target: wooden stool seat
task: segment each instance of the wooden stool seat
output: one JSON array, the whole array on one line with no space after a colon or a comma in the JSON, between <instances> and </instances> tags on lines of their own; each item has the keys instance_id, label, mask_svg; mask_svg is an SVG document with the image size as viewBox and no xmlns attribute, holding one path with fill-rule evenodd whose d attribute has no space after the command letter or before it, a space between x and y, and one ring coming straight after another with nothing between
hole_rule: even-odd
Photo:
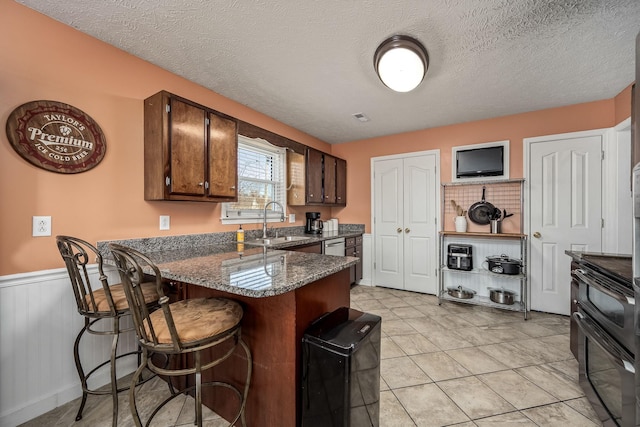
<instances>
[{"instance_id":1,"label":"wooden stool seat","mask_svg":"<svg viewBox=\"0 0 640 427\"><path fill-rule=\"evenodd\" d=\"M155 408L146 422L147 427L160 409L174 398L183 393L195 392L195 421L198 426L202 426L202 386L222 387L233 392L239 400L239 408L229 425L233 425L239 420L246 426L244 413L252 371L252 358L249 349L241 337L241 329L240 325L243 315L243 309L239 303L226 298L197 298L171 302L162 290L162 277L158 268L146 255L127 247L111 243L109 247L115 259L133 319L138 340L142 349L142 362L132 378L132 384L136 382L145 367L157 374L167 377L194 375L193 386L189 386L177 393L172 390L173 394ZM244 351L237 356L246 359L246 378L242 392L237 385L225 382L217 381L202 383L201 377L203 372L220 364L236 353L238 346ZM155 286L159 293L160 310L149 312L144 301L143 286L149 275L155 276ZM155 365L151 354L186 355L190 357L178 357L177 366L162 367ZM135 394L135 387L131 387L129 393L132 416L137 427L142 425L138 412ZM220 351L208 352L203 356L203 351L215 348Z\"/></svg>"},{"instance_id":2,"label":"wooden stool seat","mask_svg":"<svg viewBox=\"0 0 640 427\"><path fill-rule=\"evenodd\" d=\"M120 312L124 311L128 311L129 307L126 298L122 284L118 283L119 284L110 285L108 291L110 294L110 298L105 290L106 289L98 289L91 293L85 296L85 298L87 305L95 307L95 312L100 313L106 313L111 311L109 300L111 300L116 311ZM157 302L159 298L154 283L149 282L142 285L145 300L148 304Z\"/></svg>"},{"instance_id":3,"label":"wooden stool seat","mask_svg":"<svg viewBox=\"0 0 640 427\"><path fill-rule=\"evenodd\" d=\"M178 337L185 347L199 344L204 340L208 340L238 327L243 315L242 307L237 302L222 298L200 298L179 301L169 305ZM152 313L149 317L159 344L172 344L172 337L163 312L159 311ZM145 329L150 333L148 324Z\"/></svg>"}]
</instances>

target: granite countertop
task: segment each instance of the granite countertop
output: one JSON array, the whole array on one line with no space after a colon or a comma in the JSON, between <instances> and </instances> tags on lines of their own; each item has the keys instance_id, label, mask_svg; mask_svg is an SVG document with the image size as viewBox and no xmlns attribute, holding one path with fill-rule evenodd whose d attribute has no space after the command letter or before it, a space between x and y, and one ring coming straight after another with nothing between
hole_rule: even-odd
<instances>
[{"instance_id":1,"label":"granite countertop","mask_svg":"<svg viewBox=\"0 0 640 427\"><path fill-rule=\"evenodd\" d=\"M130 247L146 254L158 267L164 279L197 285L238 295L258 298L278 295L291 291L352 266L358 262L358 258L326 255L311 253L281 250L286 247L307 245L338 237L351 237L361 235L361 229L347 229L329 234L319 235L304 235L310 239L283 243L269 248L245 244L239 245L230 239L235 238L235 233L218 233L191 235L158 237L111 241L119 244ZM109 265L114 263L107 246L109 241L98 242L98 248Z\"/></svg>"},{"instance_id":2,"label":"granite countertop","mask_svg":"<svg viewBox=\"0 0 640 427\"><path fill-rule=\"evenodd\" d=\"M242 254L238 253L236 245L224 245L227 247L197 247L190 249L146 253L160 269L163 278L205 287L234 294L257 298L278 295L291 291L356 264L358 260L353 257L343 257L300 252L269 249L259 247L245 248Z\"/></svg>"},{"instance_id":3,"label":"granite countertop","mask_svg":"<svg viewBox=\"0 0 640 427\"><path fill-rule=\"evenodd\" d=\"M617 254L597 252L570 251L568 250L564 252L578 262L583 262L590 265L597 270L610 275L619 280L631 285L633 279L632 264L632 256L629 254Z\"/></svg>"}]
</instances>

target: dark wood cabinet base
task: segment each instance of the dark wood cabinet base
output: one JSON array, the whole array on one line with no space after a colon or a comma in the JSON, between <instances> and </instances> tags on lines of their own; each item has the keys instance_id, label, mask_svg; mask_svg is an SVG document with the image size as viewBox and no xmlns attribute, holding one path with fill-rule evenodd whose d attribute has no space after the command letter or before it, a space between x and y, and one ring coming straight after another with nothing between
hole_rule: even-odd
<instances>
[{"instance_id":1,"label":"dark wood cabinet base","mask_svg":"<svg viewBox=\"0 0 640 427\"><path fill-rule=\"evenodd\" d=\"M349 268L282 295L263 298L253 298L230 294L194 285L187 285L187 298L223 296L241 302L245 311L242 323L242 335L251 350L253 361L253 371L246 410L247 426L265 426L292 427L298 425L300 415L299 392L301 365L301 342L304 332L313 321L322 315L343 306L348 307L350 303ZM229 381L239 387L243 386L246 373L246 359L238 348L234 355L222 364L203 375L203 382L214 378ZM237 398L224 389L209 388L203 390L203 403L226 419L232 418L238 407Z\"/></svg>"}]
</instances>

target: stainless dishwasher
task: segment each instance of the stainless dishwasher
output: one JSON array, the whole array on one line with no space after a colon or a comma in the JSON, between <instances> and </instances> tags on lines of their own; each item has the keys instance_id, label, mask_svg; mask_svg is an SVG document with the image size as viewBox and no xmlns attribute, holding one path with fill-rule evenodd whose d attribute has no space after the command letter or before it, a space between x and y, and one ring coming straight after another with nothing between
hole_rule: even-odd
<instances>
[{"instance_id":1,"label":"stainless dishwasher","mask_svg":"<svg viewBox=\"0 0 640 427\"><path fill-rule=\"evenodd\" d=\"M331 239L323 241L323 254L328 255L345 256L345 238L334 238L336 239Z\"/></svg>"}]
</instances>

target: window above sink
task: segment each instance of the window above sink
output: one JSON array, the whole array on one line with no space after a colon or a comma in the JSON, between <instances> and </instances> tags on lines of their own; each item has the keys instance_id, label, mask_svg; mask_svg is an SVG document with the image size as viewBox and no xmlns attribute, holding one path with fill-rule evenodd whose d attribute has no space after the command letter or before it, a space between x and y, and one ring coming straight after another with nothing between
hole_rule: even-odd
<instances>
[{"instance_id":1,"label":"window above sink","mask_svg":"<svg viewBox=\"0 0 640 427\"><path fill-rule=\"evenodd\" d=\"M286 152L285 148L275 146L260 138L250 138L238 134L238 202L223 203L222 207L221 218L223 224L246 224L263 222L264 206L271 201L279 202L282 206L286 206ZM267 222L281 222L282 214L277 206L273 206L267 213Z\"/></svg>"}]
</instances>

